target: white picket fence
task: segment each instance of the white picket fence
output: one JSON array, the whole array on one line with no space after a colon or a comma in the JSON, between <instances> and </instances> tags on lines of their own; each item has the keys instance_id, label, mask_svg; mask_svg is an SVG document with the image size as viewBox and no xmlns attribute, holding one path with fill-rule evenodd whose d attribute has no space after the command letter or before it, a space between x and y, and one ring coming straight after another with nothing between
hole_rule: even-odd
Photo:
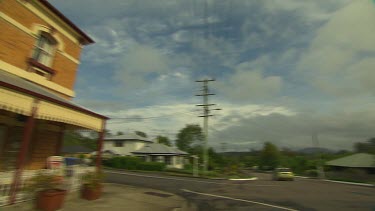
<instances>
[{"instance_id":1,"label":"white picket fence","mask_svg":"<svg viewBox=\"0 0 375 211\"><path fill-rule=\"evenodd\" d=\"M79 190L81 185L81 181L82 175L88 171L95 171L95 167L92 167L75 165L70 167L73 171L73 175L69 177L67 176L64 177L64 180L67 185L66 187L70 193ZM9 171L5 172L0 172L0 207L9 204L9 198L11 186L13 179L14 175L14 171ZM27 170L22 173L21 183L19 189L23 190L25 186L25 181L34 176L39 170ZM31 195L23 191L19 191L17 194L16 202L18 202L26 200L31 199Z\"/></svg>"}]
</instances>

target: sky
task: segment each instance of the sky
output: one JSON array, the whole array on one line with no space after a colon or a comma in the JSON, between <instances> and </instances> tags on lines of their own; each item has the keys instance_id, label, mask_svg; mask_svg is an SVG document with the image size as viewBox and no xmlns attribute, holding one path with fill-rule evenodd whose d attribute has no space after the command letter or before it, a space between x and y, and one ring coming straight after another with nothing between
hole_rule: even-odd
<instances>
[{"instance_id":1,"label":"sky","mask_svg":"<svg viewBox=\"0 0 375 211\"><path fill-rule=\"evenodd\" d=\"M320 147L332 149L351 149L355 142L362 142L375 135L375 1L371 0L171 0L63 0L49 0L52 4L95 40L95 44L86 46L83 51L75 87L76 95L75 102L94 111L112 117L107 126L113 133L121 132L144 131L151 137L162 135L175 139L175 134L187 124L202 124L203 119L198 117L202 113L195 104L202 104L202 97L194 96L201 93L202 84L194 81L213 78L217 81L209 82L209 91L217 95L210 96L209 103L214 103L222 111L211 111L214 116L209 119L209 144L218 150L243 151L260 148L264 142L270 141L281 147L296 149L312 146L312 135L317 134Z\"/></svg>"}]
</instances>

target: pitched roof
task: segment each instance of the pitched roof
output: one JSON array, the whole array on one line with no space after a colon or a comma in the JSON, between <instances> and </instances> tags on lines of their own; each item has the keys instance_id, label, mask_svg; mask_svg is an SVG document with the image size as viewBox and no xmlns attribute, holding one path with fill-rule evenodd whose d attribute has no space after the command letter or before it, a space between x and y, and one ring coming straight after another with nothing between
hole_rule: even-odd
<instances>
[{"instance_id":1,"label":"pitched roof","mask_svg":"<svg viewBox=\"0 0 375 211\"><path fill-rule=\"evenodd\" d=\"M151 142L152 144L152 141L147 138L140 136L134 133L126 133L128 134L119 135L115 135L109 136L105 138L106 141L115 140L120 140L124 141L129 140L135 140L147 142Z\"/></svg>"},{"instance_id":2,"label":"pitched roof","mask_svg":"<svg viewBox=\"0 0 375 211\"><path fill-rule=\"evenodd\" d=\"M337 159L326 162L326 165L334 166L347 167L354 167L371 168L375 168L375 155L364 153L358 153L352 155Z\"/></svg>"},{"instance_id":3,"label":"pitched roof","mask_svg":"<svg viewBox=\"0 0 375 211\"><path fill-rule=\"evenodd\" d=\"M165 154L182 155L186 155L189 153L180 150L176 148L170 147L162 144L156 143L152 143L145 145L145 146L138 150L131 153L138 154Z\"/></svg>"},{"instance_id":4,"label":"pitched roof","mask_svg":"<svg viewBox=\"0 0 375 211\"><path fill-rule=\"evenodd\" d=\"M83 146L78 145L75 145L71 146L63 146L62 149L62 153L90 153L94 151L94 150L88 148Z\"/></svg>"}]
</instances>

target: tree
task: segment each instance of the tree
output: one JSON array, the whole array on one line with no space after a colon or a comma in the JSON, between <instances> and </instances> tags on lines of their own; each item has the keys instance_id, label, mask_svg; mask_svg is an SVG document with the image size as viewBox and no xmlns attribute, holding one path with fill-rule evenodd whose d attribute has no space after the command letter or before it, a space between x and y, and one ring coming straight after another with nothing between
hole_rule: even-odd
<instances>
[{"instance_id":1,"label":"tree","mask_svg":"<svg viewBox=\"0 0 375 211\"><path fill-rule=\"evenodd\" d=\"M366 142L363 142L355 143L354 146L356 152L362 152L375 154L375 137L371 138Z\"/></svg>"},{"instance_id":2,"label":"tree","mask_svg":"<svg viewBox=\"0 0 375 211\"><path fill-rule=\"evenodd\" d=\"M157 143L162 144L169 146L171 146L171 143L168 137L162 136L157 136L156 141L157 139Z\"/></svg>"},{"instance_id":3,"label":"tree","mask_svg":"<svg viewBox=\"0 0 375 211\"><path fill-rule=\"evenodd\" d=\"M260 159L259 164L260 164L260 168L265 169L273 169L277 168L280 163L280 153L277 147L273 144L269 142L267 142L265 143L260 155Z\"/></svg>"},{"instance_id":4,"label":"tree","mask_svg":"<svg viewBox=\"0 0 375 211\"><path fill-rule=\"evenodd\" d=\"M202 151L198 149L200 149L203 142L203 135L202 128L198 125L193 124L189 124L184 127L184 128L180 130L178 134L177 133L176 145L179 149L193 154L197 153L197 150Z\"/></svg>"},{"instance_id":5,"label":"tree","mask_svg":"<svg viewBox=\"0 0 375 211\"><path fill-rule=\"evenodd\" d=\"M146 133L141 131L135 131L135 133L139 136L146 138L148 137Z\"/></svg>"},{"instance_id":6,"label":"tree","mask_svg":"<svg viewBox=\"0 0 375 211\"><path fill-rule=\"evenodd\" d=\"M90 136L83 136L80 132L73 130L66 130L64 133L63 141L63 145L66 146L76 146L78 145L86 147L91 149L94 150L97 148L97 139Z\"/></svg>"}]
</instances>

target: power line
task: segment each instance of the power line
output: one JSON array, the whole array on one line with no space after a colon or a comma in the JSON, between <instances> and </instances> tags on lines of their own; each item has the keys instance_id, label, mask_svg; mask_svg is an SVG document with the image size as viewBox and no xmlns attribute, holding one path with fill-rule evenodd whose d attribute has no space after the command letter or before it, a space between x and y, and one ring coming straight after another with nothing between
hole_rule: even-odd
<instances>
[{"instance_id":1,"label":"power line","mask_svg":"<svg viewBox=\"0 0 375 211\"><path fill-rule=\"evenodd\" d=\"M210 114L210 111L215 110L222 110L220 109L210 109L210 107L215 105L217 104L211 104L209 103L209 99L208 97L215 94L209 92L208 83L216 80L212 79L205 79L203 80L198 80L195 82L203 83L203 87L202 92L201 94L197 94L196 96L202 96L203 98L203 104L199 104L195 106L199 106L203 108L203 114L198 117L204 117L203 122L204 140L203 161L204 171L206 172L208 168L208 118L214 116Z\"/></svg>"},{"instance_id":2,"label":"power line","mask_svg":"<svg viewBox=\"0 0 375 211\"><path fill-rule=\"evenodd\" d=\"M130 120L147 119L165 118L172 116L174 116L178 114L187 114L191 115L194 113L192 112L179 112L175 113L166 115L155 116L147 117L113 117L109 116L110 120L119 120L123 119L126 120L126 119Z\"/></svg>"}]
</instances>

